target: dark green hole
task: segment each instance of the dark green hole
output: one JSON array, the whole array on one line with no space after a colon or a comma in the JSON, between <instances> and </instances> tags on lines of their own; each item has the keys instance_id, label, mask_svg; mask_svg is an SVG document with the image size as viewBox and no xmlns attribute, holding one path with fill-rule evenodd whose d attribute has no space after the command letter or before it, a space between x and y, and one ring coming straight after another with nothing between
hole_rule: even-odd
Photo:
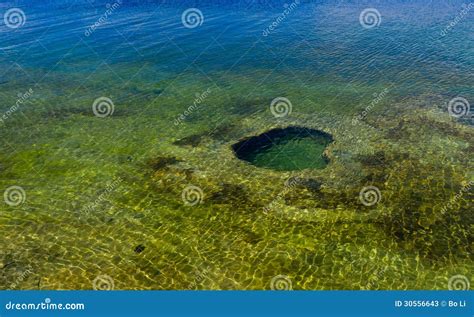
<instances>
[{"instance_id":1,"label":"dark green hole","mask_svg":"<svg viewBox=\"0 0 474 317\"><path fill-rule=\"evenodd\" d=\"M326 148L333 140L330 134L317 130L300 127L288 127L283 129L274 129L257 136L250 137L240 141L232 146L237 157L242 160L247 161L256 166L266 168L282 171L289 171L307 169L322 169L326 167L329 161L324 152Z\"/></svg>"}]
</instances>

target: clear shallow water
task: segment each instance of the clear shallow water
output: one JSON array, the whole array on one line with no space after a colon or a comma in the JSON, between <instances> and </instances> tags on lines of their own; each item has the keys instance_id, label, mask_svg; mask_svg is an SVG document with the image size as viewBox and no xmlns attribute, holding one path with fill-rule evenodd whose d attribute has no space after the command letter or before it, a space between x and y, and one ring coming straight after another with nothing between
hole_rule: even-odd
<instances>
[{"instance_id":1,"label":"clear shallow water","mask_svg":"<svg viewBox=\"0 0 474 317\"><path fill-rule=\"evenodd\" d=\"M472 273L472 191L464 190L472 179L472 119L468 115L456 120L448 115L447 104L454 96L474 100L472 68L474 64L472 10L443 37L442 30L460 14L462 2L393 1L375 6L381 14L381 25L366 30L359 22L359 14L371 4L356 1L340 5L327 1L301 2L281 21L284 2L187 2L123 1L89 37L85 32L107 12L106 2L66 1L7 1L0 4L1 15L14 6L23 9L27 22L16 30L0 25L0 109L4 115L1 127L0 182L2 190L19 185L24 191L25 202L17 206L1 205L0 224L3 233L1 288L91 289L96 276L108 275L119 289L269 289L275 276L288 276L294 289L394 289L413 288L446 289L451 275ZM289 173L256 168L235 158L230 146L241 139L287 125L302 125L332 133L336 142L328 149L331 162L324 170ZM181 13L192 7L200 9L204 17L202 25L192 29L182 26ZM92 107L98 97L111 98L114 113L104 118L94 115ZM276 118L269 107L277 96L291 100L291 114ZM378 204L367 206L360 202L360 189L375 185L381 192ZM278 26L265 37L263 33L280 16ZM32 92L19 107L12 108L30 88ZM296 185L288 186L289 177L297 177ZM197 193L199 203L195 204L189 194ZM146 246L142 253L135 252L137 245Z\"/></svg>"}]
</instances>

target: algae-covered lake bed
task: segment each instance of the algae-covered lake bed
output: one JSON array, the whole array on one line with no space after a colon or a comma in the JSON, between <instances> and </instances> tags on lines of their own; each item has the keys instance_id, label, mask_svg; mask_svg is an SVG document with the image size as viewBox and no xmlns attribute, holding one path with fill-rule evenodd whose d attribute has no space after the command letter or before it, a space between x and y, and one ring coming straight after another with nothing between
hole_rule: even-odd
<instances>
[{"instance_id":1,"label":"algae-covered lake bed","mask_svg":"<svg viewBox=\"0 0 474 317\"><path fill-rule=\"evenodd\" d=\"M4 193L0 206L0 289L27 290L117 289L122 290L467 290L473 283L474 203L474 84L474 5L460 1L427 2L422 0L377 2L291 1L115 1L51 0L44 4L9 0L0 3L0 193Z\"/></svg>"}]
</instances>

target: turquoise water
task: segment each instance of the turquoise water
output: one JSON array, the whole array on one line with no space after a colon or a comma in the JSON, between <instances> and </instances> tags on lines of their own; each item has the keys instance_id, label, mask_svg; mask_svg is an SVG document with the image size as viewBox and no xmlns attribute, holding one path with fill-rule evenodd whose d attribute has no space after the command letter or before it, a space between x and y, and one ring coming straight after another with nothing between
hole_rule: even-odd
<instances>
[{"instance_id":1,"label":"turquoise water","mask_svg":"<svg viewBox=\"0 0 474 317\"><path fill-rule=\"evenodd\" d=\"M390 1L385 3L314 1L289 2L278 1L124 1L6 1L0 3L0 13L4 18L10 8L20 8L24 15L19 22L0 20L0 150L0 189L6 194L0 210L2 289L92 289L99 283L118 289L271 289L277 276L294 289L447 289L452 276L473 277L472 242L473 121L474 9L463 9L463 2ZM325 168L289 172L262 168L236 158L231 146L243 139L288 126L301 126L330 133L335 140L326 149L329 162ZM376 8L375 24L359 22L361 13L368 8ZM197 23L181 21L184 11L191 8L199 9ZM450 115L449 104L453 100L461 100L461 116ZM307 161L318 162L320 155L309 156ZM369 196L363 196L364 189L374 187ZM463 100L470 101L470 112Z\"/></svg>"}]
</instances>

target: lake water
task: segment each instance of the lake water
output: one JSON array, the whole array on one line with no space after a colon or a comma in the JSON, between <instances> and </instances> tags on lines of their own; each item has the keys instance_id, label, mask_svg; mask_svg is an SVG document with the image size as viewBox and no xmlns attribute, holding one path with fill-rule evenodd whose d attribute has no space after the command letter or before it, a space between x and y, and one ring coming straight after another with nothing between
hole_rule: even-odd
<instances>
[{"instance_id":1,"label":"lake water","mask_svg":"<svg viewBox=\"0 0 474 317\"><path fill-rule=\"evenodd\" d=\"M461 1L389 1L385 3L358 1L70 1L6 1L0 3L0 188L5 196L0 208L2 289L447 289L471 279L474 218L472 214L474 170L473 154L474 52L474 4ZM235 157L232 145L245 138L290 125L328 132L335 139L326 149L328 166L291 171L258 167ZM291 160L292 155L284 152L284 160Z\"/></svg>"}]
</instances>

